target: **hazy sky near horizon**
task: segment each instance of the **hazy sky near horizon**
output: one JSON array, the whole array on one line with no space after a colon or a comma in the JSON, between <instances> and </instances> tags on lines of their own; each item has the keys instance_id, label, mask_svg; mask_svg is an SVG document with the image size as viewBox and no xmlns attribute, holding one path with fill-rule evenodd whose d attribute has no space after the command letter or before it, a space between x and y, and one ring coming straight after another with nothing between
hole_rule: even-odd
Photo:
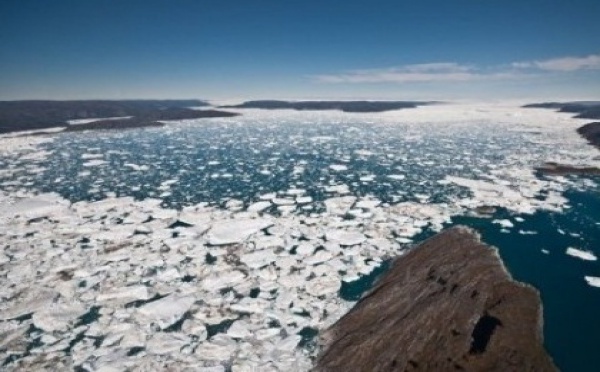
<instances>
[{"instance_id":1,"label":"hazy sky near horizon","mask_svg":"<svg viewBox=\"0 0 600 372\"><path fill-rule=\"evenodd\" d=\"M600 99L600 0L457 0L371 1L200 0L0 0L0 99L181 98L228 99L270 98L307 99L594 99Z\"/></svg>"}]
</instances>

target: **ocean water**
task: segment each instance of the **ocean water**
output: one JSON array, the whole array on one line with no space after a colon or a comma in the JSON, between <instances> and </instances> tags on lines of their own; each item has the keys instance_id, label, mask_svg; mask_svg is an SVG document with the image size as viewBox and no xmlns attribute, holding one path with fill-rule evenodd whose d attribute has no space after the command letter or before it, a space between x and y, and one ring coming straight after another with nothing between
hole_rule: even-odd
<instances>
[{"instance_id":1,"label":"ocean water","mask_svg":"<svg viewBox=\"0 0 600 372\"><path fill-rule=\"evenodd\" d=\"M24 152L6 151L0 155L0 189L9 194L28 192L54 192L73 202L88 202L114 196L160 199L162 207L179 209L200 203L225 209L268 199L275 202L266 212L276 218L289 213L316 216L326 212L325 202L332 197L347 195L378 200L383 208L403 202L413 202L424 207L434 205L447 225L464 224L478 229L485 242L497 247L509 270L516 279L531 284L540 290L544 304L546 346L561 369L571 371L591 371L598 365L597 346L600 342L600 289L587 284L583 276L600 277L600 264L596 261L586 261L564 254L569 246L600 255L600 179L591 177L545 177L535 174L534 167L546 161L557 161L577 164L595 164L598 154L574 133L581 121L543 110L521 110L514 107L462 107L430 107L377 115L309 112L245 112L243 117L172 123L165 128L123 131L56 134L50 142L43 142ZM345 301L356 301L388 267L389 261L384 261L380 267L356 280L343 283L339 295ZM402 250L435 233L438 227L431 225L401 244ZM474 208L489 205L499 206L492 217L474 216ZM316 334L314 327L302 330L302 345L309 344ZM299 195L311 198L288 209L279 207ZM513 227L504 227L509 220Z\"/></svg>"}]
</instances>

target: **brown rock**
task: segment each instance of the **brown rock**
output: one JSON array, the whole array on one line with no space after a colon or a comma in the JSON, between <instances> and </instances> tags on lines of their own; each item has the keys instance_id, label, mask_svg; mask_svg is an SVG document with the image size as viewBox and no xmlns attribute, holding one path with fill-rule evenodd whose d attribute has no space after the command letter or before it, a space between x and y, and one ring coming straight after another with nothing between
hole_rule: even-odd
<instances>
[{"instance_id":1,"label":"brown rock","mask_svg":"<svg viewBox=\"0 0 600 372\"><path fill-rule=\"evenodd\" d=\"M543 174L552 175L600 175L600 168L594 167L585 167L554 163L555 162L548 162L539 167L535 169Z\"/></svg>"},{"instance_id":2,"label":"brown rock","mask_svg":"<svg viewBox=\"0 0 600 372\"><path fill-rule=\"evenodd\" d=\"M424 242L394 262L391 268L367 294L357 303L353 309L329 329L321 338L323 348L314 371L553 371L557 369L543 347L541 302L538 292L532 287L512 280L498 255L497 250L481 243L478 236L473 230L463 227L456 227L447 230Z\"/></svg>"}]
</instances>

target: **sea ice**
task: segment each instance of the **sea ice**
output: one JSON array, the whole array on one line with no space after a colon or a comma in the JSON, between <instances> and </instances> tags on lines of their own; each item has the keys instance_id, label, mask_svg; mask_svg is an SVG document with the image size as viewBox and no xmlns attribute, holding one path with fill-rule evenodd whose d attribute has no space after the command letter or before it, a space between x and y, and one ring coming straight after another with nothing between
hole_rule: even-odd
<instances>
[{"instance_id":1,"label":"sea ice","mask_svg":"<svg viewBox=\"0 0 600 372\"><path fill-rule=\"evenodd\" d=\"M575 257L579 258L583 260L591 261L595 261L598 259L597 258L592 252L578 249L572 247L568 247L565 254Z\"/></svg>"},{"instance_id":2,"label":"sea ice","mask_svg":"<svg viewBox=\"0 0 600 372\"><path fill-rule=\"evenodd\" d=\"M166 328L181 319L194 303L196 299L192 296L182 296L173 294L149 303L139 308L138 311L140 319L155 323L162 329Z\"/></svg>"},{"instance_id":3,"label":"sea ice","mask_svg":"<svg viewBox=\"0 0 600 372\"><path fill-rule=\"evenodd\" d=\"M339 230L328 230L326 233L326 237L327 241L333 242L337 243L342 246L352 246L357 245L363 243L366 239L365 235L359 232L355 231L347 231L337 229Z\"/></svg>"},{"instance_id":4,"label":"sea ice","mask_svg":"<svg viewBox=\"0 0 600 372\"><path fill-rule=\"evenodd\" d=\"M224 245L240 243L247 239L251 235L256 233L273 225L273 221L266 219L247 219L243 220L220 221L214 224L207 234L208 238L209 244L214 245Z\"/></svg>"},{"instance_id":5,"label":"sea ice","mask_svg":"<svg viewBox=\"0 0 600 372\"><path fill-rule=\"evenodd\" d=\"M337 172L345 171L349 168L345 165L339 164L332 164L331 166L330 164L330 169L331 169Z\"/></svg>"},{"instance_id":6,"label":"sea ice","mask_svg":"<svg viewBox=\"0 0 600 372\"><path fill-rule=\"evenodd\" d=\"M600 287L600 277L586 276L585 275L585 279L590 286L596 287Z\"/></svg>"}]
</instances>

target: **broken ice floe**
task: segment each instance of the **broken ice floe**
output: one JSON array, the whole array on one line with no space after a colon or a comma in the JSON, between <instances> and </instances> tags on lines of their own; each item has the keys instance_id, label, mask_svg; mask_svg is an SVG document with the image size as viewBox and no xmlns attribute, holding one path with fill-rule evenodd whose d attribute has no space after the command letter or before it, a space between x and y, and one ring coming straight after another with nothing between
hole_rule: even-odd
<instances>
[{"instance_id":1,"label":"broken ice floe","mask_svg":"<svg viewBox=\"0 0 600 372\"><path fill-rule=\"evenodd\" d=\"M600 277L586 276L585 275L585 279L587 283L591 286L596 287L600 287Z\"/></svg>"},{"instance_id":2,"label":"broken ice floe","mask_svg":"<svg viewBox=\"0 0 600 372\"><path fill-rule=\"evenodd\" d=\"M0 273L7 284L0 289L0 361L10 369L30 369L54 359L64 370L78 366L88 370L163 369L166 362L205 371L286 370L309 370L316 350L310 346L310 335L332 324L352 305L339 296L343 287L377 271L386 258L397 255L422 232L440 230L452 217L480 208L499 207L521 215L542 209L559 211L567 205L562 193L570 187L594 187L593 181L554 177L539 178L531 169L546 161L591 165L598 164L597 154L573 131L582 122L547 111L525 110L515 117L515 107L492 107L483 114L475 107L442 105L375 115L373 120L341 113L301 113L253 112L237 118L170 123L157 131L100 133L94 136L66 133L51 137L0 138L0 234ZM53 193L33 196L28 191L53 190L68 198L72 204ZM505 229L521 220L513 217L496 221ZM585 277L590 286L597 278Z\"/></svg>"},{"instance_id":3,"label":"broken ice floe","mask_svg":"<svg viewBox=\"0 0 600 372\"><path fill-rule=\"evenodd\" d=\"M9 284L1 290L0 326L5 327L10 344L25 346L0 348L0 354L9 366L34 366L39 355L53 356L90 370L128 367L139 368L168 359L186 366L213 368L230 365L234 370L275 368L293 370L308 370L317 349L303 347L306 330L323 329L337 320L352 304L338 297L342 284L372 272L382 260L400 253L404 247L396 242L398 230L403 226L406 238L449 219L444 210L409 203L381 208L377 199L337 198L328 203L331 208L323 214L282 216L278 218L261 216L255 211L239 210L237 203L229 203L230 211L199 204L179 211L160 208L154 200L135 201L131 198L110 198L96 202L69 203L55 195L16 198L2 195L0 202L13 207L5 210L0 236L4 244L0 272ZM370 211L359 220L345 220L346 210ZM25 332L20 327L36 331Z\"/></svg>"},{"instance_id":4,"label":"broken ice floe","mask_svg":"<svg viewBox=\"0 0 600 372\"><path fill-rule=\"evenodd\" d=\"M579 258L583 260L590 261L595 261L598 259L597 258L592 252L578 249L573 247L568 247L565 253L568 255Z\"/></svg>"}]
</instances>

